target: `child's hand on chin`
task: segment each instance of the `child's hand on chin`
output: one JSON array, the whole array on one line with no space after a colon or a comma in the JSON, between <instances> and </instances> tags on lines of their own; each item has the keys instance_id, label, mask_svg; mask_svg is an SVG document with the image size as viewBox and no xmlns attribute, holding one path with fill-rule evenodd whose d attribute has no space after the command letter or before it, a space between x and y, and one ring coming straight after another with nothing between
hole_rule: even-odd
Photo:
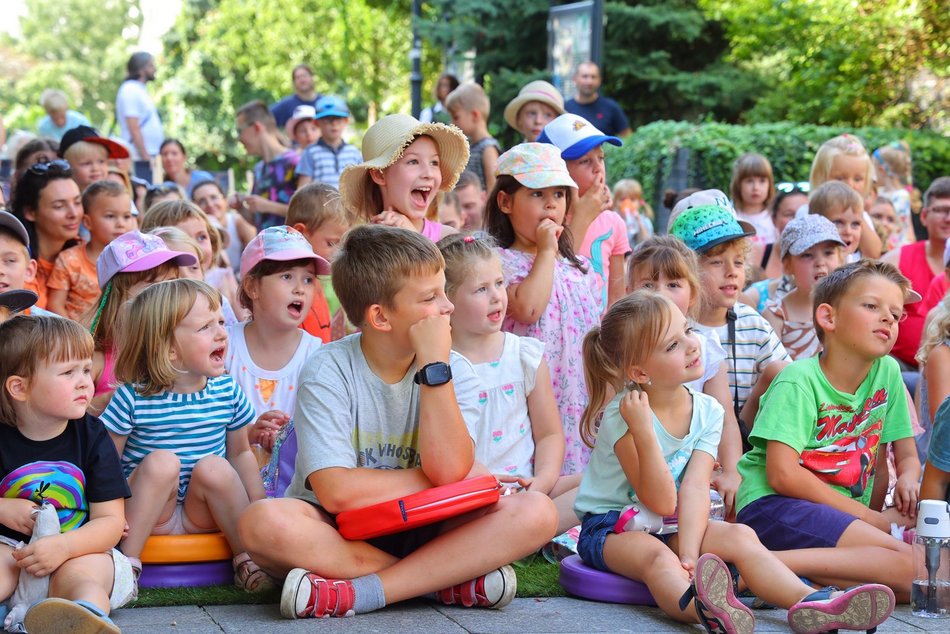
<instances>
[{"instance_id":1,"label":"child's hand on chin","mask_svg":"<svg viewBox=\"0 0 950 634\"><path fill-rule=\"evenodd\" d=\"M416 229L412 224L408 217L391 209L388 209L375 216L371 219L372 223L393 227L404 228L409 230L416 231Z\"/></svg>"},{"instance_id":2,"label":"child's hand on chin","mask_svg":"<svg viewBox=\"0 0 950 634\"><path fill-rule=\"evenodd\" d=\"M416 355L417 370L431 362L448 362L452 344L450 318L448 314L440 314L438 315L431 315L413 324L409 329L409 336L412 347Z\"/></svg>"},{"instance_id":3,"label":"child's hand on chin","mask_svg":"<svg viewBox=\"0 0 950 634\"><path fill-rule=\"evenodd\" d=\"M563 230L563 226L556 224L553 220L545 219L539 223L536 234L536 241L538 252L545 250L556 252L558 249L558 241Z\"/></svg>"}]
</instances>

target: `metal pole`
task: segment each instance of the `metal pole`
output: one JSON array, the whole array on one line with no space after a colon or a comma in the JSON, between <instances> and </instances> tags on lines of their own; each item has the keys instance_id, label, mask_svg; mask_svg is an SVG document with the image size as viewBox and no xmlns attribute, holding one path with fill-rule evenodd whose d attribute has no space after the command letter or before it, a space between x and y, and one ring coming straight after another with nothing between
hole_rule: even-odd
<instances>
[{"instance_id":1,"label":"metal pole","mask_svg":"<svg viewBox=\"0 0 950 634\"><path fill-rule=\"evenodd\" d=\"M422 84L421 61L422 45L418 25L421 14L421 0L412 0L411 10L412 28L412 47L410 51L411 71L410 79L411 81L411 111L413 117L418 118L420 114L422 105Z\"/></svg>"},{"instance_id":2,"label":"metal pole","mask_svg":"<svg viewBox=\"0 0 950 634\"><path fill-rule=\"evenodd\" d=\"M591 61L594 61L603 72L603 48L604 26L604 5L603 0L593 0L592 23Z\"/></svg>"}]
</instances>

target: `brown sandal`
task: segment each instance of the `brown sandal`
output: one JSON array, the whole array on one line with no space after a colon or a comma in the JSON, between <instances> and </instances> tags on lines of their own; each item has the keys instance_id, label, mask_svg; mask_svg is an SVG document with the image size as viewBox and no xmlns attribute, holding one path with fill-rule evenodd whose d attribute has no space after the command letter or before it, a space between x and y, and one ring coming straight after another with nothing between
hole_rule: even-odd
<instances>
[{"instance_id":1,"label":"brown sandal","mask_svg":"<svg viewBox=\"0 0 950 634\"><path fill-rule=\"evenodd\" d=\"M267 591L276 587L273 579L252 560L247 552L242 552L233 558L234 574L234 581L236 587L250 593L255 593Z\"/></svg>"}]
</instances>

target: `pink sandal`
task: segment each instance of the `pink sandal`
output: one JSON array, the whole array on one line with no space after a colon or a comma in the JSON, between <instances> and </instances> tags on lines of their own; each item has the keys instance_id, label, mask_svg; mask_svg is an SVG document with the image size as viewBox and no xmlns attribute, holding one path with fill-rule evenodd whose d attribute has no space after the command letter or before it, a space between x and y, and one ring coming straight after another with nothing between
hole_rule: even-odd
<instances>
[{"instance_id":1,"label":"pink sandal","mask_svg":"<svg viewBox=\"0 0 950 634\"><path fill-rule=\"evenodd\" d=\"M276 587L273 579L252 560L247 552L243 552L234 557L233 561L235 586L249 593L258 593L270 590Z\"/></svg>"},{"instance_id":2,"label":"pink sandal","mask_svg":"<svg viewBox=\"0 0 950 634\"><path fill-rule=\"evenodd\" d=\"M709 634L750 634L754 633L755 617L751 610L736 598L732 573L726 564L716 555L707 553L701 556L698 560L694 577L694 583L680 601L680 608L685 611L690 599L694 599L694 606L701 624Z\"/></svg>"},{"instance_id":3,"label":"pink sandal","mask_svg":"<svg viewBox=\"0 0 950 634\"><path fill-rule=\"evenodd\" d=\"M888 619L895 606L895 598L892 590L886 586L878 584L866 584L852 587L836 596L832 596L838 589L831 587L825 588L809 594L788 610L787 619L791 628L798 634L815 634L839 629L864 630L870 634L876 631L876 627Z\"/></svg>"}]
</instances>

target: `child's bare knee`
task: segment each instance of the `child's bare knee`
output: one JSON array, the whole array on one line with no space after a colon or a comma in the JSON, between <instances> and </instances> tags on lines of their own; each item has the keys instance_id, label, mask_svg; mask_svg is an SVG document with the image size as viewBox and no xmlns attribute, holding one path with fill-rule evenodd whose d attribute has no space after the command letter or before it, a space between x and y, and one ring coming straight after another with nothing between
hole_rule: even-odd
<instances>
[{"instance_id":1,"label":"child's bare knee","mask_svg":"<svg viewBox=\"0 0 950 634\"><path fill-rule=\"evenodd\" d=\"M156 450L145 456L140 464L135 468L136 474L140 477L145 477L150 481L173 482L177 483L181 470L181 464L177 455L171 451L163 450Z\"/></svg>"},{"instance_id":2,"label":"child's bare knee","mask_svg":"<svg viewBox=\"0 0 950 634\"><path fill-rule=\"evenodd\" d=\"M215 455L210 455L199 460L195 465L192 471L191 482L210 487L231 484L237 476L232 466L226 459Z\"/></svg>"},{"instance_id":3,"label":"child's bare knee","mask_svg":"<svg viewBox=\"0 0 950 634\"><path fill-rule=\"evenodd\" d=\"M524 529L545 542L554 537L558 523L558 514L557 509L552 500L546 495L535 492L527 491L516 495L519 500L516 513L520 521L526 523Z\"/></svg>"}]
</instances>

